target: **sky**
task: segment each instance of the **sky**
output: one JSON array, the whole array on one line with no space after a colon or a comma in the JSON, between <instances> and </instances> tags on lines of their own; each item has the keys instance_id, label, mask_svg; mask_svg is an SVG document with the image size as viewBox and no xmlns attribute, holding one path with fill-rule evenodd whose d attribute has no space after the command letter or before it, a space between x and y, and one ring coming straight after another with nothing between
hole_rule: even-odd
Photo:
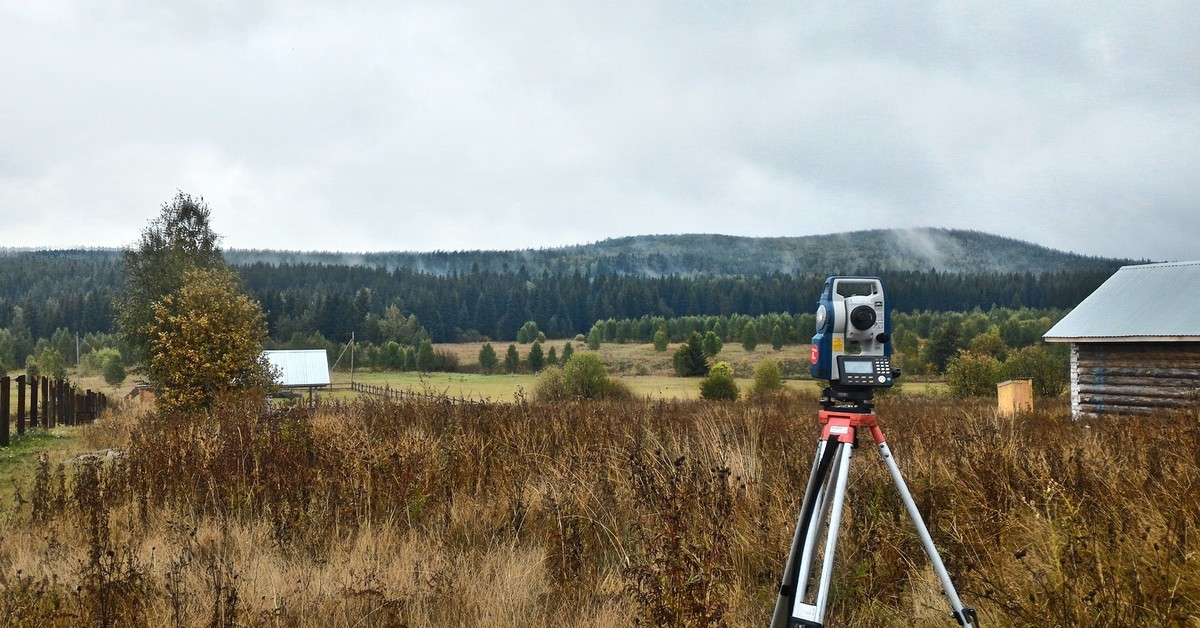
<instances>
[{"instance_id":1,"label":"sky","mask_svg":"<svg viewBox=\"0 0 1200 628\"><path fill-rule=\"evenodd\" d=\"M205 198L224 247L349 252L548 248L640 234L707 233L753 236L798 236L882 228L931 227L978 230L1088 255L1154 260L1200 259L1200 1L1091 0L1082 2L656 2L647 0L475 2L163 0L0 0L0 247L128 247L178 191Z\"/></svg>"}]
</instances>

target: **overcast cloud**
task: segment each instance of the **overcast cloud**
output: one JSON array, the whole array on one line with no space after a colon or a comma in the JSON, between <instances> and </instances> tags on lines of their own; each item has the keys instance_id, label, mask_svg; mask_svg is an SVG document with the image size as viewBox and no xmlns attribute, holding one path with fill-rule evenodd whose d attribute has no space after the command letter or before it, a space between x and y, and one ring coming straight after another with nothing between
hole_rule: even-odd
<instances>
[{"instance_id":1,"label":"overcast cloud","mask_svg":"<svg viewBox=\"0 0 1200 628\"><path fill-rule=\"evenodd\" d=\"M0 246L126 246L177 190L206 197L225 247L360 251L546 247L648 233L704 232L760 236L808 235L870 228L925 226L975 229L1087 254L1153 260L1200 258L1200 3L1111 1L1003 3L735 2L216 2L0 1Z\"/></svg>"}]
</instances>

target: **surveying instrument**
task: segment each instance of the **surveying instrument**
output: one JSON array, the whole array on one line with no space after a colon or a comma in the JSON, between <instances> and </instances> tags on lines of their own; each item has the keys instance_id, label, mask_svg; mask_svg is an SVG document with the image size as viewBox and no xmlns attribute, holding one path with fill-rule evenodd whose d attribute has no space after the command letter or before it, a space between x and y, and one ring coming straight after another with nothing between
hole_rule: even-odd
<instances>
[{"instance_id":1,"label":"surveying instrument","mask_svg":"<svg viewBox=\"0 0 1200 628\"><path fill-rule=\"evenodd\" d=\"M811 371L814 379L830 381L820 399L819 421L822 431L772 618L771 628L823 627L832 576L835 550L842 514L852 451L857 445L858 429L868 430L885 462L951 606L953 618L964 628L978 627L975 610L962 604L889 448L874 412L874 389L890 387L901 372L890 365L891 343L890 305L885 299L880 278L835 276L827 278L816 314L816 334L812 340ZM814 579L813 566L820 559L820 571Z\"/></svg>"}]
</instances>

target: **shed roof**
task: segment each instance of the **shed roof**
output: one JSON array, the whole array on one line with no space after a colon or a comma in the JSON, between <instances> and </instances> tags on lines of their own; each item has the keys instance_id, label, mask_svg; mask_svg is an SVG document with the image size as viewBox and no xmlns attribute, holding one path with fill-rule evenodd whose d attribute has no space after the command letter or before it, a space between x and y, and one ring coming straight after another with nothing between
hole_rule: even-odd
<instances>
[{"instance_id":1,"label":"shed roof","mask_svg":"<svg viewBox=\"0 0 1200 628\"><path fill-rule=\"evenodd\" d=\"M279 373L279 383L283 388L327 386L331 384L326 351L322 349L314 350L269 350L263 352L271 364Z\"/></svg>"},{"instance_id":2,"label":"shed roof","mask_svg":"<svg viewBox=\"0 0 1200 628\"><path fill-rule=\"evenodd\" d=\"M1103 342L1200 341L1200 261L1191 261L1123 266L1046 333L1043 338L1049 342Z\"/></svg>"}]
</instances>

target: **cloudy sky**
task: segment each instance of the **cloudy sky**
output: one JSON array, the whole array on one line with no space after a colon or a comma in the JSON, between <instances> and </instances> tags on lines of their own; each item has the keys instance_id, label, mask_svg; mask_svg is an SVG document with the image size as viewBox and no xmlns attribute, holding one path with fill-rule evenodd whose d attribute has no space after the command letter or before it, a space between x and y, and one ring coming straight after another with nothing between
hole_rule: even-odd
<instances>
[{"instance_id":1,"label":"cloudy sky","mask_svg":"<svg viewBox=\"0 0 1200 628\"><path fill-rule=\"evenodd\" d=\"M344 251L498 249L556 246L636 234L698 232L761 236L807 235L872 228L927 226L981 230L1080 253L1142 259L1200 259L1200 2L808 2L577 1L461 2L331 1L327 2L0 0L0 247L127 246L178 190L206 198L225 247Z\"/></svg>"}]
</instances>

